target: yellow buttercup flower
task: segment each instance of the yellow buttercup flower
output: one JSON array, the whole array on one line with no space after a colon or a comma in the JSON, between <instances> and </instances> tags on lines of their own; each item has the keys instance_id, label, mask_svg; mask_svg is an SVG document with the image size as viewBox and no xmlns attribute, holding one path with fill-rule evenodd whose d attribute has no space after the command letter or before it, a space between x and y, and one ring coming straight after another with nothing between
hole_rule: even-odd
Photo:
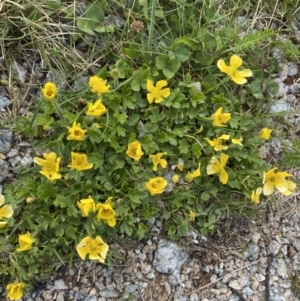
<instances>
[{"instance_id":1,"label":"yellow buttercup flower","mask_svg":"<svg viewBox=\"0 0 300 301\"><path fill-rule=\"evenodd\" d=\"M94 77L90 77L89 82L89 86L91 87L91 91L95 93L102 94L107 93L109 91L110 85L107 85L106 83L107 81L97 76L92 76Z\"/></svg>"},{"instance_id":2,"label":"yellow buttercup flower","mask_svg":"<svg viewBox=\"0 0 300 301\"><path fill-rule=\"evenodd\" d=\"M25 286L26 285L22 282L17 282L19 283L13 283L9 284L6 286L6 290L8 291L7 297L11 300L18 300L22 298L23 294L23 289Z\"/></svg>"},{"instance_id":3,"label":"yellow buttercup flower","mask_svg":"<svg viewBox=\"0 0 300 301\"><path fill-rule=\"evenodd\" d=\"M192 182L194 178L199 177L201 174L200 168L201 162L200 164L199 162L198 167L195 171L191 173L192 172L188 172L186 176L185 177L186 181L188 182Z\"/></svg>"},{"instance_id":4,"label":"yellow buttercup flower","mask_svg":"<svg viewBox=\"0 0 300 301\"><path fill-rule=\"evenodd\" d=\"M133 142L128 144L128 147L126 153L127 155L136 161L139 161L142 156L145 153L143 153L141 144L137 141L135 141Z\"/></svg>"},{"instance_id":5,"label":"yellow buttercup flower","mask_svg":"<svg viewBox=\"0 0 300 301\"><path fill-rule=\"evenodd\" d=\"M116 224L116 220L115 216L116 214L113 208L112 209L113 203L110 201L114 198L113 197L109 197L104 204L100 203L96 206L98 211L97 218L99 220L103 219L104 220L105 220L110 227L114 227Z\"/></svg>"},{"instance_id":6,"label":"yellow buttercup flower","mask_svg":"<svg viewBox=\"0 0 300 301\"><path fill-rule=\"evenodd\" d=\"M41 91L43 96L46 100L51 100L55 98L57 94L57 88L55 84L51 82L46 82L44 86Z\"/></svg>"},{"instance_id":7,"label":"yellow buttercup flower","mask_svg":"<svg viewBox=\"0 0 300 301\"><path fill-rule=\"evenodd\" d=\"M167 185L167 181L162 177L157 177L153 178L150 178L148 182L146 183L145 187L149 192L151 195L152 196L154 195L163 193L164 190Z\"/></svg>"},{"instance_id":8,"label":"yellow buttercup flower","mask_svg":"<svg viewBox=\"0 0 300 301\"><path fill-rule=\"evenodd\" d=\"M5 200L3 195L1 193L0 196L0 207L1 205L0 212L0 228L2 228L6 226L7 222L5 221L1 221L4 218L10 218L13 214L13 210L11 206L9 205L7 205L2 206L3 205L4 201Z\"/></svg>"},{"instance_id":9,"label":"yellow buttercup flower","mask_svg":"<svg viewBox=\"0 0 300 301\"><path fill-rule=\"evenodd\" d=\"M262 187L258 187L256 190L252 190L251 196L251 200L255 205L259 204L260 200L260 196L262 192Z\"/></svg>"},{"instance_id":10,"label":"yellow buttercup flower","mask_svg":"<svg viewBox=\"0 0 300 301\"><path fill-rule=\"evenodd\" d=\"M172 177L172 180L175 184L179 182L180 178L178 174L174 174Z\"/></svg>"},{"instance_id":11,"label":"yellow buttercup flower","mask_svg":"<svg viewBox=\"0 0 300 301\"><path fill-rule=\"evenodd\" d=\"M242 142L243 140L242 136L241 138L232 138L232 140L231 140L233 144L237 144L241 146L243 146Z\"/></svg>"},{"instance_id":12,"label":"yellow buttercup flower","mask_svg":"<svg viewBox=\"0 0 300 301\"><path fill-rule=\"evenodd\" d=\"M266 172L264 172L263 179L263 185L264 183L263 190L263 194L266 195L271 195L274 191L274 187L278 189L282 194L287 195L291 194L295 189L296 188L296 184L292 181L286 180L286 177L291 177L292 175L286 172L276 172L274 171L278 168L274 168Z\"/></svg>"},{"instance_id":13,"label":"yellow buttercup flower","mask_svg":"<svg viewBox=\"0 0 300 301\"><path fill-rule=\"evenodd\" d=\"M93 239L92 238L88 236L84 238L83 238L80 242L76 247L77 252L82 260L86 260L85 259L88 254L90 260L97 260L102 263L104 263L106 258L106 257L109 247L103 240L100 236L96 236L96 237L97 238Z\"/></svg>"},{"instance_id":14,"label":"yellow buttercup flower","mask_svg":"<svg viewBox=\"0 0 300 301\"><path fill-rule=\"evenodd\" d=\"M215 138L212 140L211 140L208 138L204 138L210 145L211 146L213 147L215 151L220 151L229 149L228 148L228 146L222 144L222 140L229 140L231 136L224 134L219 137Z\"/></svg>"},{"instance_id":15,"label":"yellow buttercup flower","mask_svg":"<svg viewBox=\"0 0 300 301\"><path fill-rule=\"evenodd\" d=\"M86 113L86 115L92 116L95 117L99 117L106 113L107 111L106 107L103 104L100 98L93 103L88 102L88 109Z\"/></svg>"},{"instance_id":16,"label":"yellow buttercup flower","mask_svg":"<svg viewBox=\"0 0 300 301\"><path fill-rule=\"evenodd\" d=\"M194 211L190 210L188 216L189 220L193 222L195 221L196 213Z\"/></svg>"},{"instance_id":17,"label":"yellow buttercup flower","mask_svg":"<svg viewBox=\"0 0 300 301\"><path fill-rule=\"evenodd\" d=\"M198 130L193 134L198 134L204 131L204 129L202 125L199 129L200 130Z\"/></svg>"},{"instance_id":18,"label":"yellow buttercup flower","mask_svg":"<svg viewBox=\"0 0 300 301\"><path fill-rule=\"evenodd\" d=\"M148 101L150 104L154 101L155 103L159 103L161 102L170 95L170 89L168 88L161 89L169 84L164 80L157 81L156 86L153 85L153 81L148 79L147 80L147 89L149 93L147 93L147 97Z\"/></svg>"},{"instance_id":19,"label":"yellow buttercup flower","mask_svg":"<svg viewBox=\"0 0 300 301\"><path fill-rule=\"evenodd\" d=\"M67 166L76 170L79 171L87 170L93 168L93 164L88 162L86 154L82 154L73 152L71 152L71 155L72 163L68 165Z\"/></svg>"},{"instance_id":20,"label":"yellow buttercup flower","mask_svg":"<svg viewBox=\"0 0 300 301\"><path fill-rule=\"evenodd\" d=\"M210 175L215 174L219 174L219 179L222 184L226 184L228 181L228 175L225 169L226 164L229 157L229 156L223 153L221 153L220 158L220 162L216 157L212 157L211 161L210 159L210 163L207 167L207 174Z\"/></svg>"},{"instance_id":21,"label":"yellow buttercup flower","mask_svg":"<svg viewBox=\"0 0 300 301\"><path fill-rule=\"evenodd\" d=\"M260 138L264 139L265 140L271 139L270 138L272 130L268 128L264 127L266 128L261 129L261 131L259 133Z\"/></svg>"},{"instance_id":22,"label":"yellow buttercup flower","mask_svg":"<svg viewBox=\"0 0 300 301\"><path fill-rule=\"evenodd\" d=\"M19 235L19 243L20 247L16 249L17 252L21 252L23 251L30 250L32 246L32 245L35 241L32 237L30 233L28 231L27 234L25 234Z\"/></svg>"},{"instance_id":23,"label":"yellow buttercup flower","mask_svg":"<svg viewBox=\"0 0 300 301\"><path fill-rule=\"evenodd\" d=\"M61 159L61 158L57 156L54 152L50 152L52 153L44 153L43 155L45 159L45 160L42 159L38 157L34 157L33 159L34 163L40 166L42 166L42 170L39 172L47 178L52 181L61 178L61 175L57 172L59 172L59 167Z\"/></svg>"},{"instance_id":24,"label":"yellow buttercup flower","mask_svg":"<svg viewBox=\"0 0 300 301\"><path fill-rule=\"evenodd\" d=\"M241 71L237 70L242 64L243 63L242 59L238 56L236 55L232 55L230 59L230 64L228 67L225 63L223 59L218 60L217 65L220 70L228 75L235 83L240 84L245 84L247 81L246 77L250 77L252 76L252 72L250 69L246 69L242 70Z\"/></svg>"},{"instance_id":25,"label":"yellow buttercup flower","mask_svg":"<svg viewBox=\"0 0 300 301\"><path fill-rule=\"evenodd\" d=\"M225 123L227 123L231 118L231 113L222 113L223 107L220 107L215 113L211 115L211 119L213 120L213 125L215 126L226 127Z\"/></svg>"},{"instance_id":26,"label":"yellow buttercup flower","mask_svg":"<svg viewBox=\"0 0 300 301\"><path fill-rule=\"evenodd\" d=\"M81 210L82 214L83 217L87 217L89 213L89 212L94 211L96 210L96 206L94 201L92 197L90 196L86 199L82 199L78 202L77 203L78 208Z\"/></svg>"},{"instance_id":27,"label":"yellow buttercup flower","mask_svg":"<svg viewBox=\"0 0 300 301\"><path fill-rule=\"evenodd\" d=\"M68 134L67 140L75 140L80 141L84 139L84 135L87 130L83 130L81 127L80 123L76 123L76 121L74 121L72 125L72 127L67 127L69 131L69 136Z\"/></svg>"},{"instance_id":28,"label":"yellow buttercup flower","mask_svg":"<svg viewBox=\"0 0 300 301\"><path fill-rule=\"evenodd\" d=\"M152 158L154 166L153 167L153 171L157 171L157 165L160 164L162 168L166 168L167 164L167 161L166 160L161 158L163 155L167 155L167 152L162 152L164 153L158 153L155 155L150 155L149 158Z\"/></svg>"}]
</instances>

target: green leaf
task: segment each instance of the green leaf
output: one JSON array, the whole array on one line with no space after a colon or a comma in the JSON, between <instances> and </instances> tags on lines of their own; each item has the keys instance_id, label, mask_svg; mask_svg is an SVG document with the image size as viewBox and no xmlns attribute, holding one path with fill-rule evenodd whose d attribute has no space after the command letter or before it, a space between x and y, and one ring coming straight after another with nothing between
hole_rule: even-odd
<instances>
[{"instance_id":1,"label":"green leaf","mask_svg":"<svg viewBox=\"0 0 300 301\"><path fill-rule=\"evenodd\" d=\"M174 58L171 58L171 59L166 55L159 55L156 59L156 64L158 68L162 70L167 79L169 79L173 77L179 69L181 65L180 61Z\"/></svg>"},{"instance_id":2,"label":"green leaf","mask_svg":"<svg viewBox=\"0 0 300 301\"><path fill-rule=\"evenodd\" d=\"M140 118L141 117L137 114L133 114L129 117L128 124L131 125L136 125L138 122Z\"/></svg>"},{"instance_id":3,"label":"green leaf","mask_svg":"<svg viewBox=\"0 0 300 301\"><path fill-rule=\"evenodd\" d=\"M138 189L130 189L127 194L130 199L133 203L139 204L143 203L141 201L148 196L148 193L146 191L142 191Z\"/></svg>"},{"instance_id":4,"label":"green leaf","mask_svg":"<svg viewBox=\"0 0 300 301\"><path fill-rule=\"evenodd\" d=\"M75 205L71 204L69 204L67 210L67 212L70 217L72 216L76 217L78 212L77 207L76 209Z\"/></svg>"},{"instance_id":5,"label":"green leaf","mask_svg":"<svg viewBox=\"0 0 300 301\"><path fill-rule=\"evenodd\" d=\"M157 131L158 127L158 125L156 124L150 123L146 123L143 128L143 130L147 133L153 133Z\"/></svg>"},{"instance_id":6,"label":"green leaf","mask_svg":"<svg viewBox=\"0 0 300 301\"><path fill-rule=\"evenodd\" d=\"M126 113L121 113L117 111L112 115L117 118L119 123L124 124L126 121L128 117Z\"/></svg>"},{"instance_id":7,"label":"green leaf","mask_svg":"<svg viewBox=\"0 0 300 301\"><path fill-rule=\"evenodd\" d=\"M210 198L210 194L207 192L202 192L201 197L202 200L205 201L209 200Z\"/></svg>"},{"instance_id":8,"label":"green leaf","mask_svg":"<svg viewBox=\"0 0 300 301\"><path fill-rule=\"evenodd\" d=\"M123 104L124 108L128 108L132 110L136 109L135 108L135 101L134 97L130 96L132 97L125 97L123 100Z\"/></svg>"},{"instance_id":9,"label":"green leaf","mask_svg":"<svg viewBox=\"0 0 300 301\"><path fill-rule=\"evenodd\" d=\"M95 28L99 25L100 22L103 22L104 18L104 13L100 5L99 5L95 3L93 4L88 5L83 16L78 18L76 23L79 30L80 30L91 35L95 34L93 30Z\"/></svg>"},{"instance_id":10,"label":"green leaf","mask_svg":"<svg viewBox=\"0 0 300 301\"><path fill-rule=\"evenodd\" d=\"M137 236L138 234L138 239L140 240L144 238L146 233L148 232L148 227L143 224L139 223L138 225Z\"/></svg>"},{"instance_id":11,"label":"green leaf","mask_svg":"<svg viewBox=\"0 0 300 301\"><path fill-rule=\"evenodd\" d=\"M174 48L175 54L176 54L176 58L179 60L177 61L184 62L188 60L190 55L190 51L181 44L177 44Z\"/></svg>"}]
</instances>

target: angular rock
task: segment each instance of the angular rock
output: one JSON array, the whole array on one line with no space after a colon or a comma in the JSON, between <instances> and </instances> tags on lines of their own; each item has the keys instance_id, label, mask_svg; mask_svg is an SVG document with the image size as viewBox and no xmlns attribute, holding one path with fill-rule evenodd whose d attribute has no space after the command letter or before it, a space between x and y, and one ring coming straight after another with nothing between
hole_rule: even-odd
<instances>
[{"instance_id":1,"label":"angular rock","mask_svg":"<svg viewBox=\"0 0 300 301\"><path fill-rule=\"evenodd\" d=\"M0 153L5 153L9 152L11 148L12 138L12 132L10 131L4 130L0 130Z\"/></svg>"},{"instance_id":2,"label":"angular rock","mask_svg":"<svg viewBox=\"0 0 300 301\"><path fill-rule=\"evenodd\" d=\"M281 246L276 240L273 240L269 243L268 248L269 252L275 255L277 254Z\"/></svg>"},{"instance_id":3,"label":"angular rock","mask_svg":"<svg viewBox=\"0 0 300 301\"><path fill-rule=\"evenodd\" d=\"M9 172L9 164L5 161L0 158L0 171L1 169L0 178L0 183L4 181L8 176Z\"/></svg>"},{"instance_id":4,"label":"angular rock","mask_svg":"<svg viewBox=\"0 0 300 301\"><path fill-rule=\"evenodd\" d=\"M161 272L162 273L171 274L176 270L180 270L182 264L187 260L188 256L188 254L186 253L178 247L175 243L162 239L161 239L158 244L154 259L153 264L157 271Z\"/></svg>"}]
</instances>

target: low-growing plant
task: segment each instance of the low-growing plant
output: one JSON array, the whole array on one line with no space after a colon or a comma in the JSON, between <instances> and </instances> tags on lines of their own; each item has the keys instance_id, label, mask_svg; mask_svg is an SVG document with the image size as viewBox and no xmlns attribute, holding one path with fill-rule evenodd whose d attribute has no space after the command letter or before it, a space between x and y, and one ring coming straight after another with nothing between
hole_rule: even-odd
<instances>
[{"instance_id":1,"label":"low-growing plant","mask_svg":"<svg viewBox=\"0 0 300 301\"><path fill-rule=\"evenodd\" d=\"M270 165L260 157L258 148L274 134L266 119L271 99L279 87L271 78L265 78L265 72L274 72L278 63L268 63L268 70L260 65L264 55L258 48L264 37L271 38L276 34L271 29L255 35L256 39L243 47L243 40L239 39L236 48L250 53L245 58L246 68L242 67L243 62L232 46L240 29L233 26L214 26L228 17L220 16L216 7L205 2L168 1L165 8L154 1L134 1L131 8L123 7L128 14L126 26L121 35L120 42L109 54L98 73L90 77L87 86L80 91L60 90L56 81L46 83L41 90L41 97L26 115L17 117L15 121L16 129L32 142L35 154L33 167L22 171L17 180L6 186L0 200L0 253L1 280L6 286L8 299L15 300L21 297L24 289L30 289L32 281L44 279L54 268L69 262L88 259L111 263L115 252L109 244L122 235L140 239L151 237L153 219L159 219L163 224L162 230L172 241L185 236L192 227L205 235L215 232L219 215L229 215L233 212L255 214L263 196L271 196L276 188L285 195L291 194L297 185L289 179L291 175ZM104 8L97 17L92 8L101 7L102 0L91 3L76 24L78 29L91 35L97 32L112 32L103 23ZM141 31L145 23L148 27L146 42ZM11 18L7 18L7 27L11 28ZM203 12L201 21L197 19L199 11Z\"/></svg>"}]
</instances>

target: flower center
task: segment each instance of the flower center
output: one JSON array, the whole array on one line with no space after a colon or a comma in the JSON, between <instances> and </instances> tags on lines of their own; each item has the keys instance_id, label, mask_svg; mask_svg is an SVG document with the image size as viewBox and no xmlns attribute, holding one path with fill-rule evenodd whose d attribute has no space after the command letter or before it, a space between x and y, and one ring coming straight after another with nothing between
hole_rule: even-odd
<instances>
[{"instance_id":1,"label":"flower center","mask_svg":"<svg viewBox=\"0 0 300 301\"><path fill-rule=\"evenodd\" d=\"M49 173L57 171L56 170L56 164L55 160L47 160L44 165L44 167L43 165L45 171L49 172Z\"/></svg>"}]
</instances>

